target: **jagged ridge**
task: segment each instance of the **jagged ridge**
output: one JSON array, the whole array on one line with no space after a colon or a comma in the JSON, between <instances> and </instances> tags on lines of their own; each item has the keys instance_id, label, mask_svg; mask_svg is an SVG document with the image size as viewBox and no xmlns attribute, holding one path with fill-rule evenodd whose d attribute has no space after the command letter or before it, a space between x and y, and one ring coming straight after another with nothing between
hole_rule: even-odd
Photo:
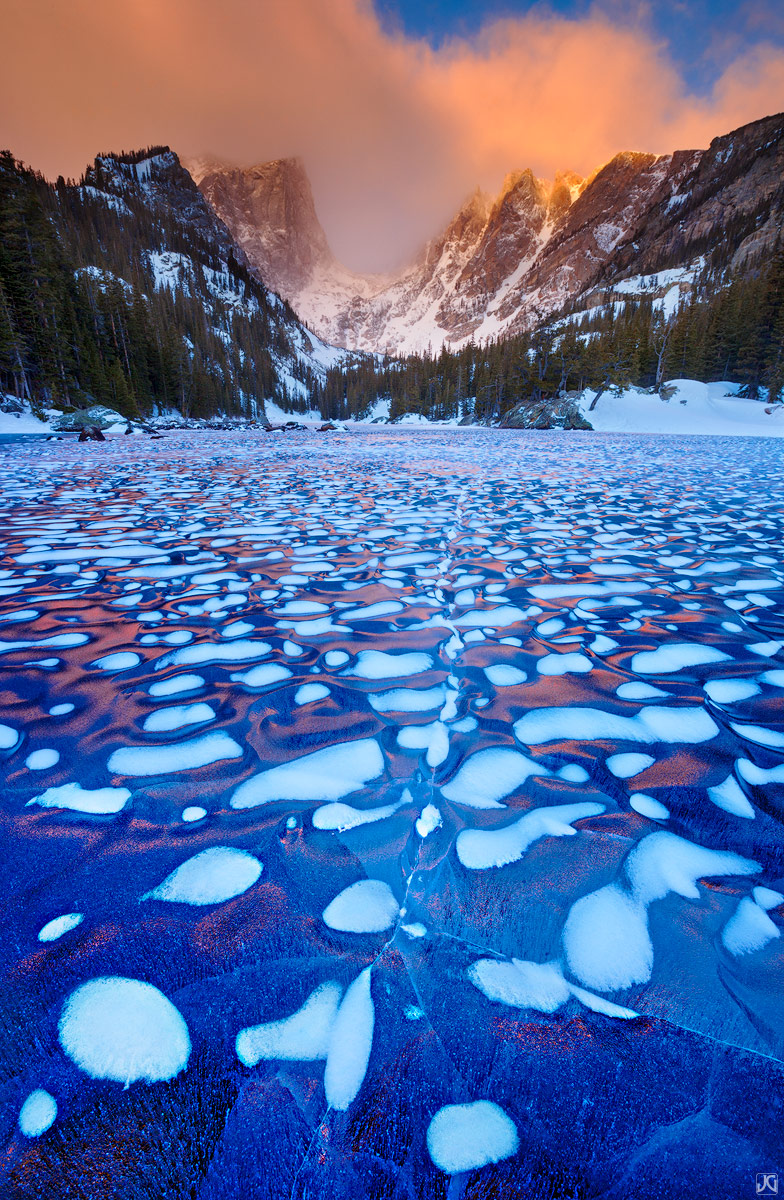
<instances>
[{"instance_id":1,"label":"jagged ridge","mask_svg":"<svg viewBox=\"0 0 784 1200\"><path fill-rule=\"evenodd\" d=\"M679 151L667 156L623 152L586 180L566 171L547 183L528 171L510 173L495 199L477 191L461 208L442 235L429 243L414 263L393 277L354 275L334 259L317 217L311 191L301 161L286 159L246 169L214 168L201 180L201 189L270 287L286 298L309 325L336 345L395 353L452 346L530 329L569 306L593 303L591 297L629 275L687 266L721 248L722 262L736 267L775 244L784 214L784 117L780 113L715 139L707 150Z\"/></svg>"}]
</instances>

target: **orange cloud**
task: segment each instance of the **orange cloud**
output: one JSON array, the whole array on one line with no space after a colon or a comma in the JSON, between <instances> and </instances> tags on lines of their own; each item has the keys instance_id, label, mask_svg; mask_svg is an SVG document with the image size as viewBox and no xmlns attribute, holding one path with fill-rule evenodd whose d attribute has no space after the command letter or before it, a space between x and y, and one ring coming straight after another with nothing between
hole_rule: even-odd
<instances>
[{"instance_id":1,"label":"orange cloud","mask_svg":"<svg viewBox=\"0 0 784 1200\"><path fill-rule=\"evenodd\" d=\"M184 155L208 151L245 163L299 153L308 166L322 219L335 251L355 267L374 270L396 264L436 231L475 184L496 189L507 170L528 165L543 176L565 167L586 173L621 149L669 150L702 146L735 126L784 108L784 53L763 43L732 60L707 98L692 96L666 52L641 23L621 26L597 8L575 20L534 9L524 17L491 23L473 40L456 39L438 48L382 29L368 0L158 0L4 0L4 72L0 76L0 142L47 174L77 175L97 151L165 141Z\"/></svg>"}]
</instances>

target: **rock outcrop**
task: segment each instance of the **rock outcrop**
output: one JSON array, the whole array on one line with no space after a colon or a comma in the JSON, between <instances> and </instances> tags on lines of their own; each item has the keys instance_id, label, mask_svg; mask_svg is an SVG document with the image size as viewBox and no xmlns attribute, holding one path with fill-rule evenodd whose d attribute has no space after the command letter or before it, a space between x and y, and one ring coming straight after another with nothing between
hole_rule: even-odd
<instances>
[{"instance_id":1,"label":"rock outcrop","mask_svg":"<svg viewBox=\"0 0 784 1200\"><path fill-rule=\"evenodd\" d=\"M567 393L557 398L522 401L506 414L500 426L504 428L529 429L543 430L548 429L592 430L593 426L581 413L578 402L580 393Z\"/></svg>"}]
</instances>

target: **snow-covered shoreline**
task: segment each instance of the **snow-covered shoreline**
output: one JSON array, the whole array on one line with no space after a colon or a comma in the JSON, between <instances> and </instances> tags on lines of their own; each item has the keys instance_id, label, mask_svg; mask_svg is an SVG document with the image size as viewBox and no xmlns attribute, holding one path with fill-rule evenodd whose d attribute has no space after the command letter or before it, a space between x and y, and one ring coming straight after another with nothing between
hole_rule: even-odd
<instances>
[{"instance_id":1,"label":"snow-covered shoreline","mask_svg":"<svg viewBox=\"0 0 784 1200\"><path fill-rule=\"evenodd\" d=\"M660 392L633 387L622 390L610 389L601 394L594 409L589 408L596 392L588 387L576 397L576 406L596 432L667 435L784 437L784 405L738 396L739 386L728 382L704 383L686 378L664 383ZM478 423L463 423L456 417L436 422L418 413L409 413L390 423L388 401L377 401L364 418L348 418L334 423L347 428L403 427L412 429L441 428L479 429L488 427ZM0 436L56 435L60 412L49 409L42 421L28 409L20 413L0 411ZM246 424L243 418L230 416L214 418L212 422L186 423L178 412L174 411L145 420L145 425L161 428L216 428L225 420L232 428L243 428ZM309 429L317 429L328 421L317 412L300 413L288 411L270 401L265 405L268 421L276 427L292 421ZM114 422L103 429L105 435L124 434L129 421L118 413ZM143 432L138 423L133 422L133 433Z\"/></svg>"}]
</instances>

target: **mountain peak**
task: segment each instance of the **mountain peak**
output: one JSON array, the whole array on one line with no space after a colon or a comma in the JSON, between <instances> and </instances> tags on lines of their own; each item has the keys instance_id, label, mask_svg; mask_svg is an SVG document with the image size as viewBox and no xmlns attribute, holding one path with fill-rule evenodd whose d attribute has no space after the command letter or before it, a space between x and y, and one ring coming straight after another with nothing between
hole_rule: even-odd
<instances>
[{"instance_id":1,"label":"mountain peak","mask_svg":"<svg viewBox=\"0 0 784 1200\"><path fill-rule=\"evenodd\" d=\"M214 210L219 213L265 281L287 299L291 299L310 280L318 267L335 263L325 235L317 216L310 183L302 160L296 156L259 163L249 167L223 167L201 177L199 188Z\"/></svg>"}]
</instances>

